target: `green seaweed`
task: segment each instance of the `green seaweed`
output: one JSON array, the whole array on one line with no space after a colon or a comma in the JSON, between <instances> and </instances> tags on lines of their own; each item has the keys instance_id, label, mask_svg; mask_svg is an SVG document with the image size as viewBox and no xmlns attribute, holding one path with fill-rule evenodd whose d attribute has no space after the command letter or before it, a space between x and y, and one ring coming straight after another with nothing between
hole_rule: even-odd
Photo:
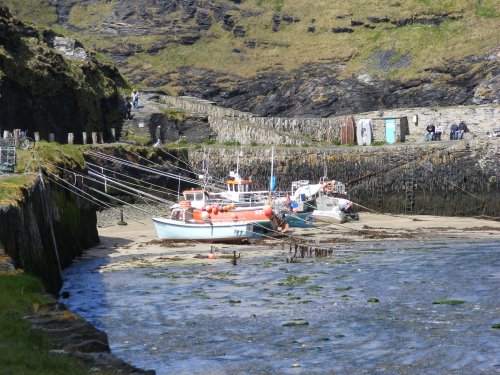
<instances>
[{"instance_id":1,"label":"green seaweed","mask_svg":"<svg viewBox=\"0 0 500 375\"><path fill-rule=\"evenodd\" d=\"M297 286L304 285L307 281L310 278L306 276L301 277L295 276L288 276L287 278L279 282L278 281L278 285L283 286Z\"/></svg>"},{"instance_id":2,"label":"green seaweed","mask_svg":"<svg viewBox=\"0 0 500 375\"><path fill-rule=\"evenodd\" d=\"M284 323L282 326L286 327L297 326L305 326L310 324L306 321L302 319L298 319L293 321Z\"/></svg>"},{"instance_id":3,"label":"green seaweed","mask_svg":"<svg viewBox=\"0 0 500 375\"><path fill-rule=\"evenodd\" d=\"M432 303L435 304L444 304L453 305L457 305L465 303L465 301L461 300L457 300L449 299L451 300L445 299L441 299L443 300L437 300Z\"/></svg>"}]
</instances>

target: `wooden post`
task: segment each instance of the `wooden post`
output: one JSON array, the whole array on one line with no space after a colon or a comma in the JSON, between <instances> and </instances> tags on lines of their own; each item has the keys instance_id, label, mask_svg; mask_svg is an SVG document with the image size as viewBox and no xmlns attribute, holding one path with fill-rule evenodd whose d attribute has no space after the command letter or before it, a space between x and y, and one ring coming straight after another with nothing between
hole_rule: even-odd
<instances>
[{"instance_id":1,"label":"wooden post","mask_svg":"<svg viewBox=\"0 0 500 375\"><path fill-rule=\"evenodd\" d=\"M39 132L34 132L34 138L35 142L39 142L40 140L40 136Z\"/></svg>"},{"instance_id":2,"label":"wooden post","mask_svg":"<svg viewBox=\"0 0 500 375\"><path fill-rule=\"evenodd\" d=\"M4 130L3 132L3 136L4 140L6 138L8 138L10 132L8 130Z\"/></svg>"},{"instance_id":3,"label":"wooden post","mask_svg":"<svg viewBox=\"0 0 500 375\"><path fill-rule=\"evenodd\" d=\"M74 144L74 133L68 133L67 142L69 144Z\"/></svg>"},{"instance_id":4,"label":"wooden post","mask_svg":"<svg viewBox=\"0 0 500 375\"><path fill-rule=\"evenodd\" d=\"M92 144L97 144L98 140L97 142L97 132L92 132Z\"/></svg>"},{"instance_id":5,"label":"wooden post","mask_svg":"<svg viewBox=\"0 0 500 375\"><path fill-rule=\"evenodd\" d=\"M20 133L20 129L14 129L13 131L13 135L16 146L19 140Z\"/></svg>"},{"instance_id":6,"label":"wooden post","mask_svg":"<svg viewBox=\"0 0 500 375\"><path fill-rule=\"evenodd\" d=\"M82 132L82 141L83 145L86 145L88 141L87 134L87 132Z\"/></svg>"},{"instance_id":7,"label":"wooden post","mask_svg":"<svg viewBox=\"0 0 500 375\"><path fill-rule=\"evenodd\" d=\"M49 133L49 142L54 142L55 140L55 134L53 133Z\"/></svg>"},{"instance_id":8,"label":"wooden post","mask_svg":"<svg viewBox=\"0 0 500 375\"><path fill-rule=\"evenodd\" d=\"M116 139L116 132L115 128L111 128L111 137L112 139L110 140L115 141Z\"/></svg>"}]
</instances>

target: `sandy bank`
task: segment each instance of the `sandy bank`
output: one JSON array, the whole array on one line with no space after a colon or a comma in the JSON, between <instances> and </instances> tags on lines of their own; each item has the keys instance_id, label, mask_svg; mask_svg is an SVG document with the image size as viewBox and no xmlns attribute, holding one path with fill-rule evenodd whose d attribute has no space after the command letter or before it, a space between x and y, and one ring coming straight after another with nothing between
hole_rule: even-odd
<instances>
[{"instance_id":1,"label":"sandy bank","mask_svg":"<svg viewBox=\"0 0 500 375\"><path fill-rule=\"evenodd\" d=\"M126 226L112 225L98 229L102 244L86 252L86 257L136 257L134 262L146 266L177 262L188 263L206 261L211 250L215 252L217 261L225 261L235 251L245 257L262 255L282 254L290 249L290 243L298 243L313 247L330 248L334 251L347 251L354 244L361 242L375 242L401 240L406 241L432 241L477 240L500 241L500 222L475 218L430 216L424 215L389 215L366 213L361 213L359 221L342 224L319 224L313 228L292 228L286 233L273 238L266 238L253 241L248 244L211 244L194 242L174 243L158 240L154 226L149 220L144 220L144 225L131 220ZM123 262L116 259L106 267L131 267L130 258Z\"/></svg>"}]
</instances>

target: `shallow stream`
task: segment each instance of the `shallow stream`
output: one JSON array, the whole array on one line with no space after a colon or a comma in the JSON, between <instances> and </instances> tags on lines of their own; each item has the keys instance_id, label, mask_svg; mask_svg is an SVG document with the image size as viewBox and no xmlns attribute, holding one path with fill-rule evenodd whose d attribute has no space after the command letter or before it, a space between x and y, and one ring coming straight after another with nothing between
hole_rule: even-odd
<instances>
[{"instance_id":1,"label":"shallow stream","mask_svg":"<svg viewBox=\"0 0 500 375\"><path fill-rule=\"evenodd\" d=\"M498 244L485 242L449 243L383 242L339 247L340 252L328 257L300 259L298 263L287 263L288 252L277 250L276 255L245 259L244 252L237 266L203 260L200 264L164 263L141 265L129 257L81 259L64 272L64 290L71 293L70 299L61 300L73 311L108 333L112 351L118 356L138 367L156 370L158 374L420 374L477 374L500 373L500 330L491 327L500 321L500 252ZM131 267L112 267L116 261ZM440 300L449 300L443 304L432 303Z\"/></svg>"}]
</instances>

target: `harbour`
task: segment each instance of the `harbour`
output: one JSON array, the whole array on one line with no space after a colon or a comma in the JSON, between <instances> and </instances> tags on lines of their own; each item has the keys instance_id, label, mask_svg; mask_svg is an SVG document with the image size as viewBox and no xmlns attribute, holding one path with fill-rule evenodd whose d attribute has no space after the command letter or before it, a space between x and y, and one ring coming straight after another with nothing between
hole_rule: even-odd
<instances>
[{"instance_id":1,"label":"harbour","mask_svg":"<svg viewBox=\"0 0 500 375\"><path fill-rule=\"evenodd\" d=\"M328 373L447 373L459 370L474 373L494 373L500 366L495 354L499 348L497 330L492 329L499 306L497 245L500 223L468 218L409 217L403 218L366 214L365 221L343 224L351 228L337 229L332 224L319 228L295 228L295 234L309 239L312 245L334 249L332 255L324 257L299 257L290 263L294 250L276 240L245 245L184 243L172 244L150 240L155 230L133 222L121 239L114 237L121 229L112 225L100 229L101 245L89 251L64 272L64 290L71 296L61 300L73 311L108 333L111 349L118 357L125 358L135 366L155 369L158 374L204 374L257 373L293 374ZM234 250L241 254L236 267L229 261ZM345 231L344 241L333 242L339 231ZM359 235L364 225L371 227L370 234ZM209 259L210 250L215 253L215 259Z\"/></svg>"}]
</instances>

